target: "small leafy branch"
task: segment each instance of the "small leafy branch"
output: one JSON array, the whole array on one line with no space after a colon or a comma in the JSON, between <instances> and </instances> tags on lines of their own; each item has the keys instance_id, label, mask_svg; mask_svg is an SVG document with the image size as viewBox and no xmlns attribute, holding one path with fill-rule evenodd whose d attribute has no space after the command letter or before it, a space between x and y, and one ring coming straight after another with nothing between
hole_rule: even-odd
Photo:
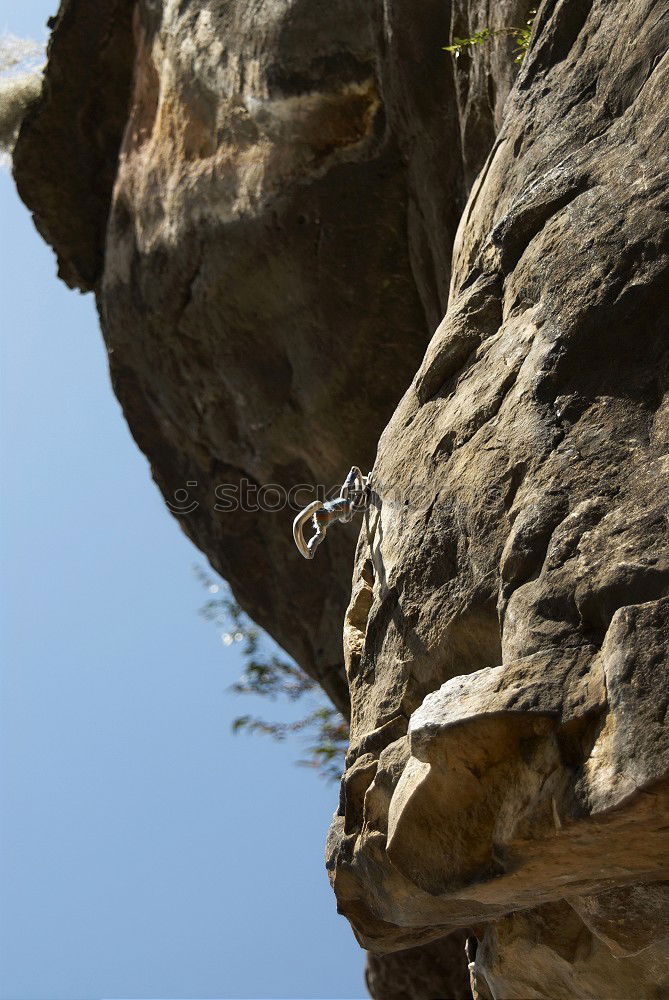
<instances>
[{"instance_id":1,"label":"small leafy branch","mask_svg":"<svg viewBox=\"0 0 669 1000\"><path fill-rule=\"evenodd\" d=\"M284 698L293 703L309 695L316 695L319 686L291 661L268 652L266 636L248 617L233 598L226 585L218 582L199 566L194 566L194 573L212 596L199 611L203 618L223 628L221 639L225 646L242 643L241 653L244 663L242 675L229 689L237 695L256 695L274 700ZM303 718L290 722L273 722L251 715L241 715L233 720L233 732L261 733L281 743L291 735L302 734L305 738L305 759L298 760L298 764L316 769L322 776L330 780L339 780L343 769L343 759L348 743L349 730L346 721L332 706L315 704Z\"/></svg>"},{"instance_id":2,"label":"small leafy branch","mask_svg":"<svg viewBox=\"0 0 669 1000\"><path fill-rule=\"evenodd\" d=\"M305 733L307 737L305 748L306 758L297 761L298 765L316 769L322 777L337 782L341 777L343 770L343 759L348 743L348 726L336 710L328 706L321 706L308 713L303 719L290 723L270 723L265 720L247 715L236 718L233 723L233 732L245 731L251 733L262 733L279 742L296 733Z\"/></svg>"},{"instance_id":3,"label":"small leafy branch","mask_svg":"<svg viewBox=\"0 0 669 1000\"><path fill-rule=\"evenodd\" d=\"M483 45L499 36L509 36L517 43L514 52L514 62L518 63L522 62L530 43L532 28L536 14L536 8L529 11L529 17L524 27L505 27L495 28L485 27L477 31L473 35L464 38L454 37L450 45L442 47L444 51L452 52L456 59L468 48Z\"/></svg>"}]
</instances>

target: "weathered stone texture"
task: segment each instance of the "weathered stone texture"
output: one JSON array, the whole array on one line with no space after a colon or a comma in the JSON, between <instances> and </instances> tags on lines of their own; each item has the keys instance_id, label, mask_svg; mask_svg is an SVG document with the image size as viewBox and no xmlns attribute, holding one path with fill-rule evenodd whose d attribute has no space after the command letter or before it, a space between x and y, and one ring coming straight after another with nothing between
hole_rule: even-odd
<instances>
[{"instance_id":1,"label":"weathered stone texture","mask_svg":"<svg viewBox=\"0 0 669 1000\"><path fill-rule=\"evenodd\" d=\"M607 945L601 937L582 922L566 902L548 904L532 911L513 914L488 927L476 955L477 983L482 996L528 1000L590 1000L594 997L610 1000L628 1000L639 997L650 997L656 1000L669 994L669 938L667 934L665 897L661 913L665 926L653 925L637 953L622 960ZM636 910L626 910L625 925L633 935Z\"/></svg>"},{"instance_id":2,"label":"weathered stone texture","mask_svg":"<svg viewBox=\"0 0 669 1000\"><path fill-rule=\"evenodd\" d=\"M655 890L631 886L666 878L669 735L667 728L669 608L667 402L669 398L667 164L668 115L667 4L553 3L541 5L533 44L506 107L500 134L470 196L456 237L449 307L407 392L382 436L372 476L376 497L360 538L345 635L352 700L352 736L342 809L331 834L330 868L339 903L368 947L388 950L431 939L435 929L495 921L484 935L482 970L493 996L656 996L666 983L667 943L648 943L646 973L631 941L638 941L635 906L618 912L616 936L601 930L582 901L621 885L637 898ZM567 971L558 986L559 923L552 921L566 897L577 897L563 936L580 911L593 946L565 959ZM517 969L547 913L552 922L543 958L523 978ZM542 903L549 908L500 921L500 915ZM661 893L654 918L666 929L669 910Z\"/></svg>"},{"instance_id":3,"label":"weathered stone texture","mask_svg":"<svg viewBox=\"0 0 669 1000\"><path fill-rule=\"evenodd\" d=\"M383 1000L471 1000L470 979L465 961L465 932L456 932L428 945L387 955L369 954L366 971L366 983L371 996Z\"/></svg>"},{"instance_id":4,"label":"weathered stone texture","mask_svg":"<svg viewBox=\"0 0 669 1000\"><path fill-rule=\"evenodd\" d=\"M64 1L53 33L44 99L24 124L15 159L16 182L71 285L96 292L115 392L167 500L187 484L198 509L179 517L181 525L229 581L242 604L322 685L353 725L340 808L329 837L328 864L339 903L363 945L375 951L368 977L374 996L428 998L438 986L448 933L472 927L480 943L473 967L481 998L658 996L667 988L667 834L669 569L668 122L669 0L543 0L519 75L508 37L453 60L440 49L452 35L525 22L531 3L478 0L258 0L121 0L115 3ZM218 484L337 484L354 462L367 470L375 454L372 504L360 534L351 588L356 529L338 525L309 564L291 544L292 511L216 510Z\"/></svg>"},{"instance_id":5,"label":"weathered stone texture","mask_svg":"<svg viewBox=\"0 0 669 1000\"><path fill-rule=\"evenodd\" d=\"M72 287L87 292L97 283L104 267L105 233L112 191L117 171L119 148L127 120L135 53L132 26L134 0L62 0L58 14L48 21L52 30L42 99L23 124L12 163L19 193L31 210L37 230L57 252L60 277Z\"/></svg>"},{"instance_id":6,"label":"weathered stone texture","mask_svg":"<svg viewBox=\"0 0 669 1000\"><path fill-rule=\"evenodd\" d=\"M343 527L332 533L316 564L304 566L289 537L293 509L217 511L217 486L321 484L328 489L340 482L352 463L370 466L380 432L416 368L447 303L452 243L471 179L460 158L460 125L451 60L441 51L450 34L450 6L431 0L418 11L405 2L299 0L152 2L65 0L52 36L44 100L22 130L14 166L19 189L58 255L61 275L74 287L95 289L115 387L129 424L168 502L188 483L198 510L180 516L182 527L230 582L241 605L313 675L346 715L349 701L341 653L341 624L348 599L356 529ZM498 88L501 102L513 79L507 40L499 40L476 64L472 95L492 80L491 60L505 67ZM466 125L462 136L470 158L484 155L482 134ZM484 102L478 115L488 138L494 132L494 109ZM527 4L505 2L497 16L523 17ZM471 109L477 100L461 93L460 104Z\"/></svg>"}]
</instances>

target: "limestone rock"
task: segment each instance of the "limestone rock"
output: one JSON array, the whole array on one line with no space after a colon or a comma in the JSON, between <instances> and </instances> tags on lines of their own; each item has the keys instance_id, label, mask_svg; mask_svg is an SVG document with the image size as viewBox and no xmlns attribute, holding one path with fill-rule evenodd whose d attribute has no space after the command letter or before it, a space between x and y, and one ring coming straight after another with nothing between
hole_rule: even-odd
<instances>
[{"instance_id":1,"label":"limestone rock","mask_svg":"<svg viewBox=\"0 0 669 1000\"><path fill-rule=\"evenodd\" d=\"M137 443L150 459L153 476L184 529L228 580L242 606L317 680L346 715L349 701L341 653L341 624L349 595L356 527L337 526L311 566L303 562L291 542L290 525L297 508L342 481L351 465L371 466L379 434L414 372L447 303L452 241L474 171L487 150L514 74L508 40L499 40L457 80L442 47L450 38L451 16L463 21L466 7L430 0L418 10L406 0L298 0L158 2L154 0L63 0L50 43L44 100L24 125L15 156L16 183L40 230L58 253L60 274L72 286L96 291L113 384ZM495 17L519 21L528 5L505 0ZM279 486L268 493L263 511L257 507L261 487ZM303 484L289 508L280 499ZM498 67L494 106L488 101Z\"/></svg>"},{"instance_id":2,"label":"limestone rock","mask_svg":"<svg viewBox=\"0 0 669 1000\"><path fill-rule=\"evenodd\" d=\"M534 41L506 106L503 124L465 209L455 244L449 308L380 442L372 477L376 499L361 533L344 641L352 701L352 736L341 816L333 825L328 862L339 904L368 948L389 951L432 939L435 929L479 925L483 944L479 964L492 996L654 996L666 986L666 943L638 934L634 907L612 927L593 902L620 888L630 900L651 895L656 928L667 927L667 896L653 887L667 875L669 562L668 349L666 310L669 252L666 190L668 121L667 4L558 3L541 5ZM528 943L544 939L546 950L526 979L516 972ZM567 947L572 927L594 943L577 954ZM348 782L365 750L365 775Z\"/></svg>"},{"instance_id":3,"label":"limestone rock","mask_svg":"<svg viewBox=\"0 0 669 1000\"><path fill-rule=\"evenodd\" d=\"M473 0L307 0L116 0L64 0L53 30L43 99L25 121L14 158L17 183L68 284L96 294L114 387L136 439L183 528L230 582L243 607L290 652L346 715L351 710L351 743L327 861L338 900L370 958L369 987L382 1000L395 988L418 1000L434 990L449 935L472 928L480 944L472 968L480 998L606 996L632 988L640 999L666 990L667 728L669 369L666 310L669 239L667 189L668 0L543 0L519 75L507 37L453 60L440 49L452 34L525 23L531 3ZM369 469L375 454L372 505L362 524L351 587L356 527L337 526L310 564L293 547L290 526L294 511L260 488L339 484L353 462Z\"/></svg>"},{"instance_id":4,"label":"limestone rock","mask_svg":"<svg viewBox=\"0 0 669 1000\"><path fill-rule=\"evenodd\" d=\"M383 1000L471 1000L472 994L469 976L464 960L466 932L455 932L428 945L386 955L368 954L366 973L366 983L371 996Z\"/></svg>"},{"instance_id":5,"label":"limestone rock","mask_svg":"<svg viewBox=\"0 0 669 1000\"><path fill-rule=\"evenodd\" d=\"M633 997L663 997L669 992L669 941L665 916L664 933L655 940L646 939L643 951L623 961L616 957L602 940L583 924L566 902L545 905L529 912L513 914L488 927L476 955L477 985L493 997L562 1000L590 1000L594 997L603 997L609 1000L628 1000ZM626 924L633 934L634 911L628 910Z\"/></svg>"},{"instance_id":6,"label":"limestone rock","mask_svg":"<svg viewBox=\"0 0 669 1000\"><path fill-rule=\"evenodd\" d=\"M60 277L72 287L85 291L95 287L104 265L105 231L118 164L118 152L127 120L135 55L132 25L135 0L62 0L58 14L48 21L52 29L42 100L25 120L12 162L19 194L32 210L36 228L57 253Z\"/></svg>"}]
</instances>

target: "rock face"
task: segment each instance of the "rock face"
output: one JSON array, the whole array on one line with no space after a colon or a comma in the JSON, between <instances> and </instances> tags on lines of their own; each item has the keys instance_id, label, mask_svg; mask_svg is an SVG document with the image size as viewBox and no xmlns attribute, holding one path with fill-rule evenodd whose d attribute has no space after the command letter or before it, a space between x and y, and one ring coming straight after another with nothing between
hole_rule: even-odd
<instances>
[{"instance_id":1,"label":"rock face","mask_svg":"<svg viewBox=\"0 0 669 1000\"><path fill-rule=\"evenodd\" d=\"M435 1000L442 997L451 1000L471 1000L472 994L469 972L464 961L466 934L457 932L426 945L390 954L377 955L369 953L366 972L366 983L371 996L387 1000Z\"/></svg>"},{"instance_id":2,"label":"rock face","mask_svg":"<svg viewBox=\"0 0 669 1000\"><path fill-rule=\"evenodd\" d=\"M312 566L304 563L292 544L290 526L297 509L315 497L316 484L327 490L341 482L351 465L371 466L380 433L413 375L447 303L452 243L474 172L485 157L514 74L507 41L500 41L457 82L441 46L449 39L451 10L440 0L429 0L418 14L409 3L348 0L137 2L130 0L63 0L50 43L44 100L24 125L15 156L16 183L41 232L58 253L60 274L71 286L96 292L113 384L133 434L151 462L153 476L185 530L227 579L245 610L273 635L348 716L349 700L341 647L341 624L349 597L356 529L338 527ZM495 17L516 24L526 13L527 3L504 0ZM489 103L494 69L497 98ZM453 13L459 24L466 15L464 6Z\"/></svg>"},{"instance_id":3,"label":"rock face","mask_svg":"<svg viewBox=\"0 0 669 1000\"><path fill-rule=\"evenodd\" d=\"M289 527L297 509L313 498L316 483L327 489L341 482L352 463L370 467L380 433L416 368L447 301L451 245L467 191L459 156L448 156L459 135L451 66L432 37L448 40L448 11L432 1L416 23L404 4L388 11L386 25L376 2L289 2L94 3L66 0L54 25L44 102L24 125L14 164L19 190L34 212L39 229L58 251L61 275L73 286L96 291L113 383L137 442L151 460L154 477L186 530L231 584L240 603L320 682L337 706L348 715L348 696L341 650L341 622L348 601L355 527L334 531L317 565L306 565L294 548ZM258 489L275 483L283 493L304 484L291 510L274 490L257 502ZM434 120L435 128L415 131L417 118ZM110 45L120 55L109 72ZM69 67L78 61L84 69L74 79Z\"/></svg>"},{"instance_id":4,"label":"rock face","mask_svg":"<svg viewBox=\"0 0 669 1000\"><path fill-rule=\"evenodd\" d=\"M24 124L14 161L17 184L70 285L96 293L114 386L134 435L183 528L228 579L242 605L317 679L343 713L351 715L351 744L327 859L339 906L374 957L367 976L373 996L429 1000L464 988L463 930L479 939L472 969L480 997L656 997L669 990L667 874L669 555L669 412L667 126L669 0L543 0L519 75L506 36L454 62L440 46L479 27L523 24L530 4L517 2L372 0L190 0L64 1L53 31L44 99ZM294 550L289 527L295 510L278 506L292 486L340 483L351 464L373 464L373 499L359 538L352 586L355 528L336 527L310 564ZM441 969L450 947L462 957L449 987Z\"/></svg>"},{"instance_id":5,"label":"rock face","mask_svg":"<svg viewBox=\"0 0 669 1000\"><path fill-rule=\"evenodd\" d=\"M339 902L366 947L389 950L428 940L448 927L487 925L478 961L493 996L653 996L669 987L666 894L653 884L667 875L669 560L668 536L669 428L667 296L667 5L554 4L541 7L535 39L507 105L503 126L469 200L456 241L449 307L416 376L381 438L373 475L375 503L361 535L345 631L353 729L341 811L332 830L330 867ZM639 903L654 914L640 926ZM497 920L541 903L540 910ZM607 916L614 890L616 916Z\"/></svg>"}]
</instances>

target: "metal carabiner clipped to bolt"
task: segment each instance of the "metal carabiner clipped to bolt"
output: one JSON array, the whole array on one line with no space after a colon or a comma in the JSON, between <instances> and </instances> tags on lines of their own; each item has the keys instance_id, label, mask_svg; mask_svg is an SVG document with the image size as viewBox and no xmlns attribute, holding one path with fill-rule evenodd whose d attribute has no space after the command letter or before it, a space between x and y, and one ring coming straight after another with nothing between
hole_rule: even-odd
<instances>
[{"instance_id":1,"label":"metal carabiner clipped to bolt","mask_svg":"<svg viewBox=\"0 0 669 1000\"><path fill-rule=\"evenodd\" d=\"M340 495L331 501L314 501L306 506L295 518L293 524L293 536L297 547L303 557L309 560L313 559L317 548L324 539L331 524L337 521L344 523L350 522L355 514L366 510L369 502L369 476L363 476L359 468L353 466L342 485ZM303 527L310 519L315 532L308 542L304 540Z\"/></svg>"}]
</instances>

